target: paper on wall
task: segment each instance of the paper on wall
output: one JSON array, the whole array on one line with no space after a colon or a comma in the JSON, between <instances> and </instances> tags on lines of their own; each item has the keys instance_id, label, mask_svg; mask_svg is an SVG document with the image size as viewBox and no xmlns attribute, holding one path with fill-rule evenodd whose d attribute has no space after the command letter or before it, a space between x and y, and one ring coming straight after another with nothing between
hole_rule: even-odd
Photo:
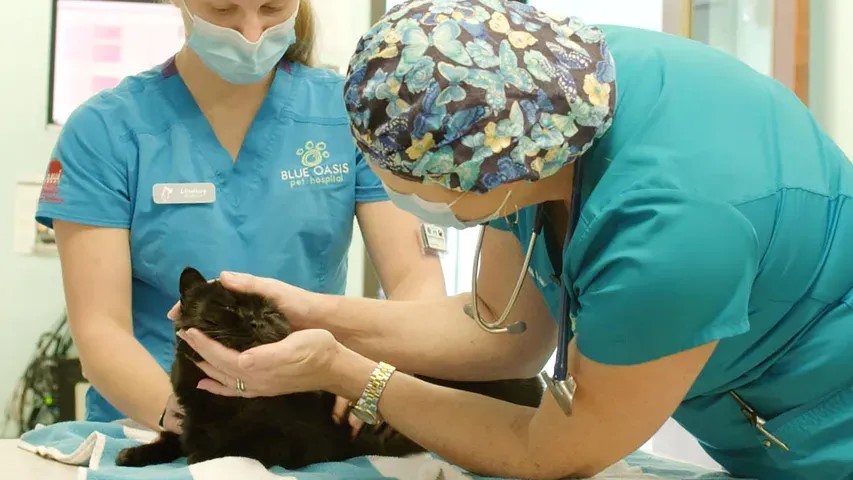
<instances>
[{"instance_id":1,"label":"paper on wall","mask_svg":"<svg viewBox=\"0 0 853 480\"><path fill-rule=\"evenodd\" d=\"M27 254L52 255L56 254L56 249L53 231L37 224L34 217L37 209L42 186L42 181L25 180L17 182L15 192L15 206L12 231L14 236L13 245L13 252L20 254Z\"/></svg>"}]
</instances>

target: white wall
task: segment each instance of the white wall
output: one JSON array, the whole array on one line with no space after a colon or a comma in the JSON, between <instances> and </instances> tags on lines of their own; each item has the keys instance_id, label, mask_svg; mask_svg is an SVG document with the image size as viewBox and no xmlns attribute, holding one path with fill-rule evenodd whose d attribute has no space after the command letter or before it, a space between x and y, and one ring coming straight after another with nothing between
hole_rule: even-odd
<instances>
[{"instance_id":1,"label":"white wall","mask_svg":"<svg viewBox=\"0 0 853 480\"><path fill-rule=\"evenodd\" d=\"M359 39L364 32L370 28L371 22L371 0L313 0L312 5L315 11L317 22L319 41L317 53L317 60L322 63L337 66L345 75L347 66Z\"/></svg>"},{"instance_id":2,"label":"white wall","mask_svg":"<svg viewBox=\"0 0 853 480\"><path fill-rule=\"evenodd\" d=\"M767 74L772 74L773 46L773 33L774 3L763 0L707 0L702 2L696 2L693 12L693 38L718 48L737 57L758 71Z\"/></svg>"},{"instance_id":3,"label":"white wall","mask_svg":"<svg viewBox=\"0 0 853 480\"><path fill-rule=\"evenodd\" d=\"M849 157L853 160L853 91L850 87L848 79L853 78L853 56L850 52L850 47L853 43L853 31L848 27L853 21L853 2L846 0L813 0L811 4L811 45L810 106L818 119Z\"/></svg>"},{"instance_id":4,"label":"white wall","mask_svg":"<svg viewBox=\"0 0 853 480\"><path fill-rule=\"evenodd\" d=\"M59 268L55 259L19 256L13 253L13 235L12 228L16 180L21 179L41 179L56 137L56 130L46 129L51 6L50 0L4 2L4 13L0 17L0 50L4 59L0 64L0 226L0 308L0 403L5 407L15 381L20 376L40 334L58 319L64 308Z\"/></svg>"},{"instance_id":5,"label":"white wall","mask_svg":"<svg viewBox=\"0 0 853 480\"><path fill-rule=\"evenodd\" d=\"M600 0L529 0L528 3L543 11L578 17L586 23L625 25L653 30L661 30L663 22L663 0L607 0L606 5Z\"/></svg>"}]
</instances>

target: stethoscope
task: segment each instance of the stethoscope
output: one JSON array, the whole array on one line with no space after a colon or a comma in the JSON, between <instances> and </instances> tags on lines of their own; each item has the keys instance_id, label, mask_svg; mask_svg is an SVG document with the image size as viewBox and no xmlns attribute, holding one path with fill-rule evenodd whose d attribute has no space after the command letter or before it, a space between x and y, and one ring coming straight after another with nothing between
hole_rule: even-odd
<instances>
[{"instance_id":1,"label":"stethoscope","mask_svg":"<svg viewBox=\"0 0 853 480\"><path fill-rule=\"evenodd\" d=\"M561 286L560 312L561 316L558 326L558 340L556 350L556 359L553 375L549 376L544 370L539 375L565 415L572 414L574 396L577 387L573 377L568 374L568 345L570 337L572 319L571 312L576 300L568 295L568 287L562 284L560 277L562 270L562 249L553 249L549 253L554 274L552 278ZM506 308L495 322L489 322L483 319L479 313L477 288L480 258L485 229L485 225L481 226L475 253L472 276L472 303L466 306L465 313L474 319L482 329L490 333L503 333L520 334L526 330L526 322L519 321L507 326L503 326L510 311L514 305L527 275L535 244L545 226L545 204L538 204L536 208L531 235L522 268ZM570 220L562 247L567 247L579 220L582 179L581 165L579 161L575 166L571 204L569 210Z\"/></svg>"}]
</instances>

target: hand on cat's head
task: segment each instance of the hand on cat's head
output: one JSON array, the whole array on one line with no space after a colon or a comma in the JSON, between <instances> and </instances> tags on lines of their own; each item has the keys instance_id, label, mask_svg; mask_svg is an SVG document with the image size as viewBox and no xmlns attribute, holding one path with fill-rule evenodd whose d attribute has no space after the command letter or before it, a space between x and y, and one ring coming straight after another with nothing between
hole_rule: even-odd
<instances>
[{"instance_id":1,"label":"hand on cat's head","mask_svg":"<svg viewBox=\"0 0 853 480\"><path fill-rule=\"evenodd\" d=\"M187 284L191 286L203 283L216 283L228 291L236 295L242 294L251 295L263 298L279 312L286 317L293 329L298 330L309 328L323 328L316 313L323 310L316 307L325 297L271 278L265 278L241 273L223 272L216 281L206 281L201 274L188 272L188 268L182 275L187 277ZM184 308L180 300L168 312L167 317L179 325ZM183 281L182 279L181 298L183 299Z\"/></svg>"},{"instance_id":2,"label":"hand on cat's head","mask_svg":"<svg viewBox=\"0 0 853 480\"><path fill-rule=\"evenodd\" d=\"M218 280L209 281L196 269L187 266L181 274L180 283L180 313L175 319L175 330L184 330L195 328L228 347L240 351L264 344L280 341L293 331L291 325L275 305L262 296L256 294L229 290Z\"/></svg>"},{"instance_id":3,"label":"hand on cat's head","mask_svg":"<svg viewBox=\"0 0 853 480\"><path fill-rule=\"evenodd\" d=\"M339 374L331 368L341 353L342 347L328 330L312 329L298 331L278 342L263 345L241 352L226 347L196 330L192 329L178 334L201 359L195 363L208 377L199 382L198 388L223 396L264 397L319 390L329 391L340 384ZM235 388L238 378L246 386L242 392Z\"/></svg>"}]
</instances>

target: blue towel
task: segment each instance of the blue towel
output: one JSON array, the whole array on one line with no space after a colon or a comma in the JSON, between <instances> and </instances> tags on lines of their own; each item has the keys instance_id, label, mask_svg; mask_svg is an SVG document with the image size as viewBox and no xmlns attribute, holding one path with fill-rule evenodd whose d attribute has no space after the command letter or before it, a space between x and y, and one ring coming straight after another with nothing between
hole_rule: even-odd
<instances>
[{"instance_id":1,"label":"blue towel","mask_svg":"<svg viewBox=\"0 0 853 480\"><path fill-rule=\"evenodd\" d=\"M280 480L288 479L301 480L371 480L375 479L422 480L498 480L475 476L445 462L431 454L421 454L403 458L375 457L361 457L342 462L334 462L314 465L293 471L277 467L268 470L255 460L235 457L221 458L188 466L184 458L169 464L140 468L115 466L115 458L123 448L154 440L156 433L131 427L120 423L65 422L38 428L23 435L19 443L20 448L46 458L82 468L78 479L95 480ZM639 452L595 477L599 480L617 479L624 480L667 480L671 479L716 480L732 478L696 467L658 458Z\"/></svg>"},{"instance_id":2,"label":"blue towel","mask_svg":"<svg viewBox=\"0 0 853 480\"><path fill-rule=\"evenodd\" d=\"M725 473L713 471L689 464L675 461L654 456L644 452L638 451L625 459L625 463L632 467L640 468L643 473L650 475L654 478L663 479L694 480L731 480L735 478Z\"/></svg>"}]
</instances>

